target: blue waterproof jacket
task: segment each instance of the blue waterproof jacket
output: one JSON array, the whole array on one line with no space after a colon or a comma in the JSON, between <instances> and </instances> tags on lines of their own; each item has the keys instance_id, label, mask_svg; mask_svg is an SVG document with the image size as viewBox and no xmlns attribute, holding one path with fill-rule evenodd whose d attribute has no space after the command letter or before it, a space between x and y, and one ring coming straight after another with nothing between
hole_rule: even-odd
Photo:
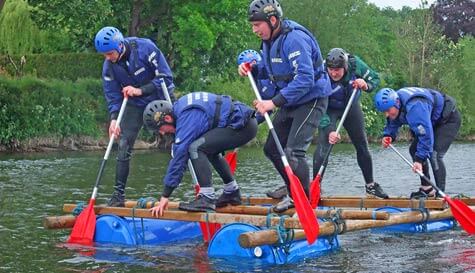
<instances>
[{"instance_id":1,"label":"blue waterproof jacket","mask_svg":"<svg viewBox=\"0 0 475 273\"><path fill-rule=\"evenodd\" d=\"M323 66L323 61L318 43L312 34L302 26L291 20L282 20L282 29L279 35L271 41L264 41L262 45L263 65L254 66L258 69L257 74L258 80L269 79L279 93L272 98L275 105L281 107L294 107L308 102L320 97L327 97L331 90L329 77Z\"/></svg>"},{"instance_id":2,"label":"blue waterproof jacket","mask_svg":"<svg viewBox=\"0 0 475 273\"><path fill-rule=\"evenodd\" d=\"M387 123L384 129L384 136L390 136L394 139L396 138L399 128L404 124L408 124L411 130L418 139L417 149L416 150L416 161L422 162L428 159L433 152L434 138L433 128L442 117L442 113L444 106L444 95L438 91L426 88L410 87L400 89L397 91L400 101L399 116L394 120L388 119Z\"/></svg>"},{"instance_id":3,"label":"blue waterproof jacket","mask_svg":"<svg viewBox=\"0 0 475 273\"><path fill-rule=\"evenodd\" d=\"M174 98L173 93L174 87L172 73L168 64L162 53L152 41L148 39L132 37L127 37L124 43L126 49L125 54L117 63L113 63L107 60L104 61L102 75L104 92L111 118L115 118L120 108L123 99L122 88L130 85L142 89L144 95L137 97L129 97L129 103L139 107L145 107L149 102L159 99L166 99L161 88L159 74L165 74L164 79L171 97Z\"/></svg>"},{"instance_id":4,"label":"blue waterproof jacket","mask_svg":"<svg viewBox=\"0 0 475 273\"><path fill-rule=\"evenodd\" d=\"M229 127L237 130L243 128L255 112L246 105L237 101L232 101L231 97L224 95L220 95L204 92L194 92L186 95L177 100L173 107L173 112L175 117L176 125L175 141L173 147L173 157L169 163L166 175L164 179L165 188L176 188L181 181L189 158L189 145L204 134L214 128L224 128Z\"/></svg>"}]
</instances>

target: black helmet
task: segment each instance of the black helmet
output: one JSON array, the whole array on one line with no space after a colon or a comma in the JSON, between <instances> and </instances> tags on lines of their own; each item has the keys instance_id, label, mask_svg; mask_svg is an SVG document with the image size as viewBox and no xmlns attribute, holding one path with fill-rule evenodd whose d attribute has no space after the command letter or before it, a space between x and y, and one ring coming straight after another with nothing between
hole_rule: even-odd
<instances>
[{"instance_id":1,"label":"black helmet","mask_svg":"<svg viewBox=\"0 0 475 273\"><path fill-rule=\"evenodd\" d=\"M152 132L157 132L160 128L162 126L166 124L175 125L165 121L165 115L172 115L173 109L172 104L164 100L154 100L147 105L143 113L143 118L144 124L147 129Z\"/></svg>"},{"instance_id":2,"label":"black helmet","mask_svg":"<svg viewBox=\"0 0 475 273\"><path fill-rule=\"evenodd\" d=\"M250 3L248 13L249 21L270 21L270 16L276 16L279 20L283 16L283 12L281 6L277 0L254 0Z\"/></svg>"},{"instance_id":3,"label":"black helmet","mask_svg":"<svg viewBox=\"0 0 475 273\"><path fill-rule=\"evenodd\" d=\"M344 49L340 48L334 48L329 51L325 61L326 65L326 67L331 68L344 68L346 72L348 68L348 55Z\"/></svg>"}]
</instances>

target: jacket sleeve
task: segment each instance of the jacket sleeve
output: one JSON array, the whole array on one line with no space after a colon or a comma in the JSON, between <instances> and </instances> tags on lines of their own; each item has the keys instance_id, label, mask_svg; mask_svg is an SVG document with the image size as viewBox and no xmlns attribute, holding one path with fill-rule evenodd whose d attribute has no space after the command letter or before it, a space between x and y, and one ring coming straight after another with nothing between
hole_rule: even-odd
<instances>
[{"instance_id":1,"label":"jacket sleeve","mask_svg":"<svg viewBox=\"0 0 475 273\"><path fill-rule=\"evenodd\" d=\"M431 120L431 116L432 106L428 103L424 101L416 99L407 103L406 110L407 111L406 118L409 126L411 130L415 135L418 139L415 156L415 161L422 163L430 157L433 151L434 138L433 135L433 128Z\"/></svg>"},{"instance_id":2,"label":"jacket sleeve","mask_svg":"<svg viewBox=\"0 0 475 273\"><path fill-rule=\"evenodd\" d=\"M163 54L153 42L149 41L148 46L148 65L154 69L156 77L152 79L152 81L140 87L145 95L149 95L154 92L158 92L159 99L165 99L165 98L160 82L161 75L164 75L164 80L168 90L171 100L175 102L174 91L175 86L173 82L173 76L170 68Z\"/></svg>"},{"instance_id":3,"label":"jacket sleeve","mask_svg":"<svg viewBox=\"0 0 475 273\"><path fill-rule=\"evenodd\" d=\"M119 82L115 78L110 62L105 61L103 65L102 77L103 89L111 120L116 119L123 99L123 95L121 91L121 87Z\"/></svg>"},{"instance_id":4,"label":"jacket sleeve","mask_svg":"<svg viewBox=\"0 0 475 273\"><path fill-rule=\"evenodd\" d=\"M383 136L390 136L394 142L396 140L399 129L402 125L402 123L398 120L400 119L393 120L389 120L391 119L387 118L387 121L385 126L383 130Z\"/></svg>"},{"instance_id":5,"label":"jacket sleeve","mask_svg":"<svg viewBox=\"0 0 475 273\"><path fill-rule=\"evenodd\" d=\"M293 70L294 78L290 81L288 85L280 90L280 94L274 97L272 100L276 106L281 106L285 104L289 105L293 105L298 102L300 98L307 94L313 86L315 77L312 55L312 48L309 39L311 39L307 34L302 35L296 34L300 31L293 31L288 34L283 46L283 53L286 55L281 58L287 58Z\"/></svg>"},{"instance_id":6,"label":"jacket sleeve","mask_svg":"<svg viewBox=\"0 0 475 273\"><path fill-rule=\"evenodd\" d=\"M180 183L184 175L189 157L189 147L193 141L197 139L207 131L208 126L208 119L206 113L199 109L193 108L183 111L176 122L176 128L175 141L173 145L173 157L169 162L166 174L164 180L164 184L163 197L169 197L173 191Z\"/></svg>"},{"instance_id":7,"label":"jacket sleeve","mask_svg":"<svg viewBox=\"0 0 475 273\"><path fill-rule=\"evenodd\" d=\"M379 74L371 68L357 56L354 56L356 65L355 73L358 79L359 78L364 79L368 85L368 90L367 88L366 92L371 92L375 89L377 89L380 83L380 81Z\"/></svg>"}]
</instances>

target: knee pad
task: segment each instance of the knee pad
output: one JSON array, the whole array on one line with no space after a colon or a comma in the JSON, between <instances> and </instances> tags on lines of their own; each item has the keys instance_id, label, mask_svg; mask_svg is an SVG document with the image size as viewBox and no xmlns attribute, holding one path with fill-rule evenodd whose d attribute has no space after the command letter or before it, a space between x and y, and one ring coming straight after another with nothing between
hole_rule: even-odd
<instances>
[{"instance_id":1,"label":"knee pad","mask_svg":"<svg viewBox=\"0 0 475 273\"><path fill-rule=\"evenodd\" d=\"M190 144L188 151L189 153L190 159L194 160L198 158L198 150L199 146L201 146L204 142L205 144L205 139L202 137L199 138Z\"/></svg>"}]
</instances>

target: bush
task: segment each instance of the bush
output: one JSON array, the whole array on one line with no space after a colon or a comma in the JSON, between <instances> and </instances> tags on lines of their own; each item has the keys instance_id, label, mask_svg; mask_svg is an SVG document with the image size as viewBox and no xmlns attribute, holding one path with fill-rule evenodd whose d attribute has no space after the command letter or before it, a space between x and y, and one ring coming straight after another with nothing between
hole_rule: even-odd
<instances>
[{"instance_id":1,"label":"bush","mask_svg":"<svg viewBox=\"0 0 475 273\"><path fill-rule=\"evenodd\" d=\"M99 80L80 80L75 83L59 81L44 81L29 77L25 77L17 80L11 80L0 77L0 128L0 144L6 145L35 137L59 136L63 137L79 135L98 136L98 125L104 122L107 116L105 109L101 83Z\"/></svg>"}]
</instances>

